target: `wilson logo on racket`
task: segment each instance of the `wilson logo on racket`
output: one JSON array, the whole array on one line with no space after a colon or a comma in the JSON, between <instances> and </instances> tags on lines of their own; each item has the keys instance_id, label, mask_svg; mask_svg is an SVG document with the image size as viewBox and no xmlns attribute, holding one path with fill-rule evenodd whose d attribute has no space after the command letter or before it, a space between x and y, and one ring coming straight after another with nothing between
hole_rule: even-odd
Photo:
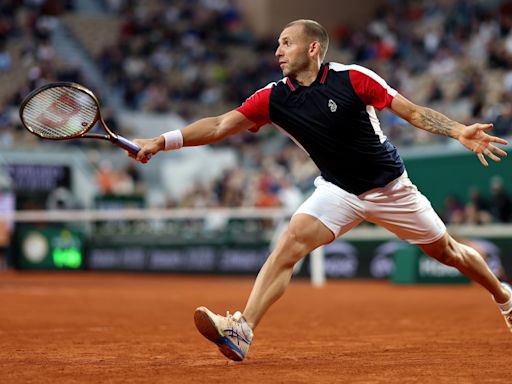
<instances>
[{"instance_id":1,"label":"wilson logo on racket","mask_svg":"<svg viewBox=\"0 0 512 384\"><path fill-rule=\"evenodd\" d=\"M50 127L53 129L57 129L67 124L72 116L76 115L80 112L81 108L77 101L68 94L63 94L49 106L46 111L37 116L36 120L44 126ZM83 122L82 126L87 126L87 122Z\"/></svg>"}]
</instances>

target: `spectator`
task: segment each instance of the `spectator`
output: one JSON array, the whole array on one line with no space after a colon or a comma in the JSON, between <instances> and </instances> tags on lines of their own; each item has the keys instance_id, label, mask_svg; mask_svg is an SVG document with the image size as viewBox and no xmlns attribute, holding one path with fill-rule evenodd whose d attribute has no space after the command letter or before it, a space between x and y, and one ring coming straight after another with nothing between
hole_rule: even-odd
<instances>
[{"instance_id":1,"label":"spectator","mask_svg":"<svg viewBox=\"0 0 512 384\"><path fill-rule=\"evenodd\" d=\"M284 208L291 214L297 210L297 209L304 200L304 197L300 190L286 175L282 175L280 182L280 189L278 193L278 197L280 201L280 205Z\"/></svg>"},{"instance_id":2,"label":"spectator","mask_svg":"<svg viewBox=\"0 0 512 384\"><path fill-rule=\"evenodd\" d=\"M465 211L464 206L457 197L457 196L453 194L449 194L445 199L444 204L444 210L442 216L444 221L449 224L462 224L465 219Z\"/></svg>"},{"instance_id":3,"label":"spectator","mask_svg":"<svg viewBox=\"0 0 512 384\"><path fill-rule=\"evenodd\" d=\"M0 43L0 72L6 72L10 70L12 64L12 60L10 52L6 49L4 42Z\"/></svg>"},{"instance_id":4,"label":"spectator","mask_svg":"<svg viewBox=\"0 0 512 384\"><path fill-rule=\"evenodd\" d=\"M491 188L490 211L494 220L501 223L509 223L512 219L512 203L511 199L507 194L503 187L503 183L502 179L498 177L494 177L491 182Z\"/></svg>"},{"instance_id":5,"label":"spectator","mask_svg":"<svg viewBox=\"0 0 512 384\"><path fill-rule=\"evenodd\" d=\"M99 193L102 195L112 195L115 187L116 179L116 174L113 168L112 163L108 160L104 159L100 161L96 174L96 182L99 189Z\"/></svg>"},{"instance_id":6,"label":"spectator","mask_svg":"<svg viewBox=\"0 0 512 384\"><path fill-rule=\"evenodd\" d=\"M494 122L493 121L494 127L493 129L495 134L501 137L507 136L512 133L512 104L509 100L505 100L499 107L500 108L499 113Z\"/></svg>"},{"instance_id":7,"label":"spectator","mask_svg":"<svg viewBox=\"0 0 512 384\"><path fill-rule=\"evenodd\" d=\"M466 220L467 224L478 225L489 224L492 220L491 212L490 214L489 209L489 205L488 203L481 194L479 189L476 187L470 188L469 196L469 200L465 208Z\"/></svg>"},{"instance_id":8,"label":"spectator","mask_svg":"<svg viewBox=\"0 0 512 384\"><path fill-rule=\"evenodd\" d=\"M9 177L0 171L0 269L5 268L7 259L7 252L11 242L11 237L14 227L13 219L8 216L16 210L15 195L11 188L11 181Z\"/></svg>"}]
</instances>

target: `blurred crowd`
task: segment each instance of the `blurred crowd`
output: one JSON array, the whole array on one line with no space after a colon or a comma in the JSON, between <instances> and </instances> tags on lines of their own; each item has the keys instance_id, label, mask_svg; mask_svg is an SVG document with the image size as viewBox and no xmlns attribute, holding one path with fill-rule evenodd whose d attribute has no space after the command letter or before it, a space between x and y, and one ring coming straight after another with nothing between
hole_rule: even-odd
<instances>
[{"instance_id":1,"label":"blurred crowd","mask_svg":"<svg viewBox=\"0 0 512 384\"><path fill-rule=\"evenodd\" d=\"M302 203L304 194L308 193L313 185L313 180L318 174L318 170L303 151L297 151L294 145L287 145L277 156L267 156L258 151L257 147L248 145L239 160L239 164L236 168L228 169L218 178L206 184L202 183L196 183L186 192L181 200L177 202L170 202L181 207L234 207L238 206L269 207L283 207L292 213Z\"/></svg>"},{"instance_id":2,"label":"blurred crowd","mask_svg":"<svg viewBox=\"0 0 512 384\"><path fill-rule=\"evenodd\" d=\"M21 80L12 94L4 95L0 100L0 146L10 147L20 134L21 128L17 119L10 114L7 107L18 108L24 96L37 87L52 81L70 81L82 83L84 79L79 66L61 62L51 41L51 36L55 26L54 17L66 11L73 11L73 0L1 0L0 5L0 72L11 76L4 79L16 84L20 66L22 69Z\"/></svg>"},{"instance_id":3,"label":"blurred crowd","mask_svg":"<svg viewBox=\"0 0 512 384\"><path fill-rule=\"evenodd\" d=\"M237 104L255 90L279 76L274 60L259 54L258 44L243 22L238 9L230 0L176 0L171 2L164 1L156 2L115 2L115 11L122 20L117 45L104 47L96 61L116 91L121 94L125 103L129 108L161 113L173 111L188 119L210 113L222 113L229 104ZM240 55L239 48L244 48L244 55Z\"/></svg>"},{"instance_id":4,"label":"blurred crowd","mask_svg":"<svg viewBox=\"0 0 512 384\"><path fill-rule=\"evenodd\" d=\"M393 87L416 102L431 106L463 122L484 121L494 122L494 134L512 136L512 0L458 0L451 2L432 0L413 1L387 0L377 10L372 20L361 27L341 24L331 31L331 45L327 60L361 64L375 70ZM259 88L282 77L274 56L277 36L267 39L258 39L251 33L233 0L103 0L102 4L120 21L119 39L114 45L104 47L94 59L110 86L121 97L127 109L158 113L175 112L188 121L208 115L222 113L238 105ZM311 181L317 174L316 169L300 150L277 134L257 133L231 138L227 143L238 151L239 165L211 182L194 184L184 196L168 201L169 206L195 207L232 206L294 206L312 185ZM73 0L2 0L0 4L0 73L10 71L14 64L12 42L20 49L21 64L25 69L24 85L0 104L0 146L11 146L20 127L6 107L17 108L23 96L39 85L52 81L68 81L87 82L78 65L61 62L51 41L55 17L74 9ZM389 112L383 111L380 116L384 132L398 146L430 144L447 140L413 128ZM101 194L124 193L142 183L142 176L110 164L102 164L104 173L98 164L97 184ZM493 210L462 207L449 214L449 221L486 221L480 211L489 212L490 221L497 220ZM109 125L116 127L115 113L106 110ZM453 197L452 207L458 207L457 198ZM24 143L30 140L24 135Z\"/></svg>"},{"instance_id":5,"label":"blurred crowd","mask_svg":"<svg viewBox=\"0 0 512 384\"><path fill-rule=\"evenodd\" d=\"M368 66L384 77L390 85L417 102L431 105L462 121L484 120L494 122L497 135L511 135L512 109L512 0L494 1L460 0L451 3L433 0L414 1L388 0L378 9L371 23L358 27L339 25L331 34L333 38L328 58ZM98 63L130 108L159 112L175 111L189 120L212 113L220 113L241 103L254 91L282 77L274 57L276 41L256 39L244 25L237 7L231 0L178 0L149 2L114 1L116 13L122 20L119 42L114 46L105 48L98 58ZM382 117L386 133L397 144L414 144L436 142L444 139L417 131L390 114L384 113Z\"/></svg>"},{"instance_id":6,"label":"blurred crowd","mask_svg":"<svg viewBox=\"0 0 512 384\"><path fill-rule=\"evenodd\" d=\"M495 134L509 137L512 133L512 4L511 0L497 1L459 0L450 3L431 0L417 1L388 0L378 11L373 21L364 29L352 29L346 26L340 26L335 33L339 49L347 53L350 61L360 63L374 69L386 79L389 84L414 101L431 106L463 122L486 121L495 123ZM413 129L389 113L384 113L382 119L386 132L396 144L420 144L441 141L445 139Z\"/></svg>"}]
</instances>

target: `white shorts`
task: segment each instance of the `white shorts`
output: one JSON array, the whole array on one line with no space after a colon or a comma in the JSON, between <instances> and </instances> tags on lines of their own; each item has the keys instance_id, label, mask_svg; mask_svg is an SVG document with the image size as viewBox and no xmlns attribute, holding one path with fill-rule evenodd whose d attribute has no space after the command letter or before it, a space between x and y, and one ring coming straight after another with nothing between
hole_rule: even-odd
<instances>
[{"instance_id":1,"label":"white shorts","mask_svg":"<svg viewBox=\"0 0 512 384\"><path fill-rule=\"evenodd\" d=\"M405 173L382 188L376 188L359 195L352 194L327 181L320 176L315 179L315 192L299 207L295 213L305 213L317 218L324 224L338 237L364 221L375 223L387 229L395 234L400 238L413 244L429 244L441 238L446 233L446 227L432 207L428 199L421 194Z\"/></svg>"}]
</instances>

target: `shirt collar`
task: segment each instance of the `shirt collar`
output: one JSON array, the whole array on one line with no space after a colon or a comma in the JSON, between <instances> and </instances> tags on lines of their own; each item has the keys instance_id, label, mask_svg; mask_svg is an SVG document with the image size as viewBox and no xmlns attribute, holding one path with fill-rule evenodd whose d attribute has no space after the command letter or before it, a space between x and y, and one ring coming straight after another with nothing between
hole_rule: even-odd
<instances>
[{"instance_id":1,"label":"shirt collar","mask_svg":"<svg viewBox=\"0 0 512 384\"><path fill-rule=\"evenodd\" d=\"M328 63L324 64L321 64L321 66L319 70L316 78L312 85L316 83L323 84L325 84L329 68L329 67ZM297 89L301 87L301 85L294 79L287 77L286 79L286 83L292 92L296 91Z\"/></svg>"}]
</instances>

